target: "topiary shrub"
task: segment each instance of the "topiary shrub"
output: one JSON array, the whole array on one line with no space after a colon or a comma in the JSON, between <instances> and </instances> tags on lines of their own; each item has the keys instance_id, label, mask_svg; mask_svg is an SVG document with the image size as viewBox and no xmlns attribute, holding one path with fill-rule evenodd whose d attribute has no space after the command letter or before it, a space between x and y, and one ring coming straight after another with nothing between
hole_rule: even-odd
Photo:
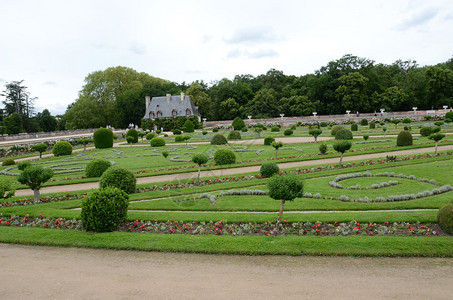
<instances>
[{"instance_id":1,"label":"topiary shrub","mask_svg":"<svg viewBox=\"0 0 453 300\"><path fill-rule=\"evenodd\" d=\"M245 122L239 117L237 117L233 120L232 125L234 129L235 130L240 130L246 127Z\"/></svg>"},{"instance_id":2,"label":"topiary shrub","mask_svg":"<svg viewBox=\"0 0 453 300\"><path fill-rule=\"evenodd\" d=\"M182 134L182 131L178 129L173 129L172 131L174 135L178 135Z\"/></svg>"},{"instance_id":3,"label":"topiary shrub","mask_svg":"<svg viewBox=\"0 0 453 300\"><path fill-rule=\"evenodd\" d=\"M431 133L437 133L441 131L441 127L437 126L433 127L431 127Z\"/></svg>"},{"instance_id":4,"label":"topiary shrub","mask_svg":"<svg viewBox=\"0 0 453 300\"><path fill-rule=\"evenodd\" d=\"M34 151L36 151L40 153L40 158L42 158L42 153L46 151L48 147L48 145L44 143L39 143L41 144L36 144L31 146L31 150Z\"/></svg>"},{"instance_id":5,"label":"topiary shrub","mask_svg":"<svg viewBox=\"0 0 453 300\"><path fill-rule=\"evenodd\" d=\"M178 136L175 136L175 142L184 142L185 141L184 136L180 135L176 135Z\"/></svg>"},{"instance_id":6,"label":"topiary shrub","mask_svg":"<svg viewBox=\"0 0 453 300\"><path fill-rule=\"evenodd\" d=\"M228 135L228 140L237 140L241 139L241 135L239 131L233 130L235 131L230 131Z\"/></svg>"},{"instance_id":7,"label":"topiary shrub","mask_svg":"<svg viewBox=\"0 0 453 300\"><path fill-rule=\"evenodd\" d=\"M284 135L287 136L289 136L293 134L293 130L291 129L287 129L284 131Z\"/></svg>"},{"instance_id":8,"label":"topiary shrub","mask_svg":"<svg viewBox=\"0 0 453 300\"><path fill-rule=\"evenodd\" d=\"M3 166L15 165L15 163L14 159L8 158L7 158L3 160L2 165Z\"/></svg>"},{"instance_id":9,"label":"topiary shrub","mask_svg":"<svg viewBox=\"0 0 453 300\"><path fill-rule=\"evenodd\" d=\"M328 123L324 121L322 122L320 122L320 127L327 127L328 125Z\"/></svg>"},{"instance_id":10,"label":"topiary shrub","mask_svg":"<svg viewBox=\"0 0 453 300\"><path fill-rule=\"evenodd\" d=\"M161 147L166 145L164 138L158 137L154 137L156 138L151 139L150 143L151 147Z\"/></svg>"},{"instance_id":11,"label":"topiary shrub","mask_svg":"<svg viewBox=\"0 0 453 300\"><path fill-rule=\"evenodd\" d=\"M277 164L270 162L262 164L262 165L260 169L260 174L264 177L270 177L275 174L278 174L280 170Z\"/></svg>"},{"instance_id":12,"label":"topiary shrub","mask_svg":"<svg viewBox=\"0 0 453 300\"><path fill-rule=\"evenodd\" d=\"M128 136L130 136L134 138L130 141L133 143L138 143L138 141L139 135L137 130L133 129L129 129L126 134L126 140Z\"/></svg>"},{"instance_id":13,"label":"topiary shrub","mask_svg":"<svg viewBox=\"0 0 453 300\"><path fill-rule=\"evenodd\" d=\"M269 181L267 185L269 190L269 197L275 200L281 200L281 203L279 213L276 224L276 228L278 231L281 222L285 203L287 201L292 201L296 198L299 198L303 196L303 184L302 180L298 177L294 176L273 176Z\"/></svg>"},{"instance_id":14,"label":"topiary shrub","mask_svg":"<svg viewBox=\"0 0 453 300\"><path fill-rule=\"evenodd\" d=\"M146 134L145 138L147 139L145 140L150 140L154 138L155 136L156 138L156 134L152 133L147 133L149 134Z\"/></svg>"},{"instance_id":15,"label":"topiary shrub","mask_svg":"<svg viewBox=\"0 0 453 300\"><path fill-rule=\"evenodd\" d=\"M358 131L358 124L357 123L353 123L352 125L351 123L351 131Z\"/></svg>"},{"instance_id":16,"label":"topiary shrub","mask_svg":"<svg viewBox=\"0 0 453 300\"><path fill-rule=\"evenodd\" d=\"M219 128L215 127L212 129L212 132L218 132L219 130Z\"/></svg>"},{"instance_id":17,"label":"topiary shrub","mask_svg":"<svg viewBox=\"0 0 453 300\"><path fill-rule=\"evenodd\" d=\"M422 136L428 136L432 133L431 128L432 127L422 127L420 130L421 137Z\"/></svg>"},{"instance_id":18,"label":"topiary shrub","mask_svg":"<svg viewBox=\"0 0 453 300\"><path fill-rule=\"evenodd\" d=\"M118 229L119 225L126 221L129 195L120 189L112 187L108 187L106 188L89 194L82 202L81 218L83 227L86 231L105 232L111 232Z\"/></svg>"},{"instance_id":19,"label":"topiary shrub","mask_svg":"<svg viewBox=\"0 0 453 300\"><path fill-rule=\"evenodd\" d=\"M397 146L408 146L413 144L413 140L412 135L409 131L404 130L399 133L397 137Z\"/></svg>"},{"instance_id":20,"label":"topiary shrub","mask_svg":"<svg viewBox=\"0 0 453 300\"><path fill-rule=\"evenodd\" d=\"M445 119L447 119L447 118L451 120L453 120L453 111L449 111L451 112L447 112L445 116Z\"/></svg>"},{"instance_id":21,"label":"topiary shrub","mask_svg":"<svg viewBox=\"0 0 453 300\"><path fill-rule=\"evenodd\" d=\"M111 162L105 159L100 158L92 160L88 163L85 169L85 174L87 178L100 177L108 168L112 166Z\"/></svg>"},{"instance_id":22,"label":"topiary shrub","mask_svg":"<svg viewBox=\"0 0 453 300\"><path fill-rule=\"evenodd\" d=\"M335 136L335 139L338 140L351 140L353 139L353 135L351 131L345 128L338 130Z\"/></svg>"},{"instance_id":23,"label":"topiary shrub","mask_svg":"<svg viewBox=\"0 0 453 300\"><path fill-rule=\"evenodd\" d=\"M95 148L99 149L108 148L112 148L113 146L113 141L114 139L112 130L105 128L100 128L94 132L93 137Z\"/></svg>"},{"instance_id":24,"label":"topiary shrub","mask_svg":"<svg viewBox=\"0 0 453 300\"><path fill-rule=\"evenodd\" d=\"M25 161L18 163L18 164L17 168L21 171L25 170L25 168L26 168L32 165L31 164L29 161Z\"/></svg>"},{"instance_id":25,"label":"topiary shrub","mask_svg":"<svg viewBox=\"0 0 453 300\"><path fill-rule=\"evenodd\" d=\"M194 128L195 128L193 123L189 119L185 121L184 126L184 131L185 133L189 133L194 132Z\"/></svg>"},{"instance_id":26,"label":"topiary shrub","mask_svg":"<svg viewBox=\"0 0 453 300\"><path fill-rule=\"evenodd\" d=\"M320 153L324 155L326 153L328 148L326 144L322 143L319 147L319 149Z\"/></svg>"},{"instance_id":27,"label":"topiary shrub","mask_svg":"<svg viewBox=\"0 0 453 300\"><path fill-rule=\"evenodd\" d=\"M72 153L73 148L71 144L69 142L65 141L58 141L54 146L52 150L52 152L54 156L58 156L71 155Z\"/></svg>"},{"instance_id":28,"label":"topiary shrub","mask_svg":"<svg viewBox=\"0 0 453 300\"><path fill-rule=\"evenodd\" d=\"M227 139L221 134L215 134L211 140L211 145L222 145L227 144Z\"/></svg>"},{"instance_id":29,"label":"topiary shrub","mask_svg":"<svg viewBox=\"0 0 453 300\"><path fill-rule=\"evenodd\" d=\"M335 137L337 132L342 129L344 129L344 127L340 125L335 125L337 126L333 126L331 130L331 136L334 136Z\"/></svg>"},{"instance_id":30,"label":"topiary shrub","mask_svg":"<svg viewBox=\"0 0 453 300\"><path fill-rule=\"evenodd\" d=\"M276 126L274 126L271 128L271 132L279 132L280 131L280 127Z\"/></svg>"},{"instance_id":31,"label":"topiary shrub","mask_svg":"<svg viewBox=\"0 0 453 300\"><path fill-rule=\"evenodd\" d=\"M402 121L404 124L408 124L412 122L410 118L407 117L402 120Z\"/></svg>"},{"instance_id":32,"label":"topiary shrub","mask_svg":"<svg viewBox=\"0 0 453 300\"><path fill-rule=\"evenodd\" d=\"M370 130L371 129L375 129L376 125L376 123L374 122L370 122L369 125Z\"/></svg>"},{"instance_id":33,"label":"topiary shrub","mask_svg":"<svg viewBox=\"0 0 453 300\"><path fill-rule=\"evenodd\" d=\"M276 140L272 137L265 137L264 140L264 145L270 145Z\"/></svg>"},{"instance_id":34,"label":"topiary shrub","mask_svg":"<svg viewBox=\"0 0 453 300\"><path fill-rule=\"evenodd\" d=\"M243 127L241 130L241 132L247 132L248 131L247 127Z\"/></svg>"},{"instance_id":35,"label":"topiary shrub","mask_svg":"<svg viewBox=\"0 0 453 300\"><path fill-rule=\"evenodd\" d=\"M219 149L221 150L217 150L214 155L214 160L217 165L223 165L234 164L236 161L236 157L232 150L226 149Z\"/></svg>"},{"instance_id":36,"label":"topiary shrub","mask_svg":"<svg viewBox=\"0 0 453 300\"><path fill-rule=\"evenodd\" d=\"M368 120L366 119L361 119L360 124L360 125L364 126L368 125Z\"/></svg>"},{"instance_id":37,"label":"topiary shrub","mask_svg":"<svg viewBox=\"0 0 453 300\"><path fill-rule=\"evenodd\" d=\"M129 194L135 193L136 189L136 179L133 173L126 169L114 166L107 169L102 175L100 179L99 184L100 188L103 189L109 186L118 188Z\"/></svg>"},{"instance_id":38,"label":"topiary shrub","mask_svg":"<svg viewBox=\"0 0 453 300\"><path fill-rule=\"evenodd\" d=\"M202 131L202 135L207 135L208 132L204 130Z\"/></svg>"},{"instance_id":39,"label":"topiary shrub","mask_svg":"<svg viewBox=\"0 0 453 300\"><path fill-rule=\"evenodd\" d=\"M449 234L453 234L453 205L451 204L447 204L440 208L437 215L439 225L443 231Z\"/></svg>"}]
</instances>

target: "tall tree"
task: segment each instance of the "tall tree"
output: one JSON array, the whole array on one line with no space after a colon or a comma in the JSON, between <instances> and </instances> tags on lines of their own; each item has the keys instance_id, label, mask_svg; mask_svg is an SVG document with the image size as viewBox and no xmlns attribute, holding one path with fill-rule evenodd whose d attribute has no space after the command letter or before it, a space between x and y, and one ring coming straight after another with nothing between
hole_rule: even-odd
<instances>
[{"instance_id":1,"label":"tall tree","mask_svg":"<svg viewBox=\"0 0 453 300\"><path fill-rule=\"evenodd\" d=\"M203 118L212 119L213 115L212 112L211 103L211 99L209 95L205 92L205 88L200 84L197 82L195 82L191 84L191 85L186 91L185 93L189 96L190 96L195 105L198 106L198 111Z\"/></svg>"},{"instance_id":2,"label":"tall tree","mask_svg":"<svg viewBox=\"0 0 453 300\"><path fill-rule=\"evenodd\" d=\"M276 93L273 89L263 88L257 92L255 96L247 105L245 109L246 113L253 116L253 118L269 117L273 117L278 116L280 110L278 107L278 103Z\"/></svg>"},{"instance_id":3,"label":"tall tree","mask_svg":"<svg viewBox=\"0 0 453 300\"><path fill-rule=\"evenodd\" d=\"M342 105L344 109L348 109L354 111L359 111L361 112L368 111L370 107L369 105L368 96L366 93L366 87L369 80L358 72L353 72L346 75L344 75L339 78L340 85L336 91L337 98L342 101Z\"/></svg>"},{"instance_id":4,"label":"tall tree","mask_svg":"<svg viewBox=\"0 0 453 300\"><path fill-rule=\"evenodd\" d=\"M57 121L55 117L51 115L51 114L48 109L44 109L42 112L37 114L36 116L39 126L42 130L46 132L55 131L55 130L57 126Z\"/></svg>"}]
</instances>

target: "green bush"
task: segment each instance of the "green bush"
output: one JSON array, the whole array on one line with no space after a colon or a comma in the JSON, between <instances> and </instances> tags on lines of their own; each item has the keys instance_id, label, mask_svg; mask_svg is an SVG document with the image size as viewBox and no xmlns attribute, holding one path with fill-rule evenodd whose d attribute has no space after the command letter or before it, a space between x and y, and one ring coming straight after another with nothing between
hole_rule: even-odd
<instances>
[{"instance_id":1,"label":"green bush","mask_svg":"<svg viewBox=\"0 0 453 300\"><path fill-rule=\"evenodd\" d=\"M265 137L264 140L264 145L270 145L276 140L272 137Z\"/></svg>"},{"instance_id":2,"label":"green bush","mask_svg":"<svg viewBox=\"0 0 453 300\"><path fill-rule=\"evenodd\" d=\"M156 137L152 139L151 139L150 143L151 147L161 147L166 145L164 138L160 137Z\"/></svg>"},{"instance_id":3,"label":"green bush","mask_svg":"<svg viewBox=\"0 0 453 300\"><path fill-rule=\"evenodd\" d=\"M267 185L269 190L269 197L275 200L284 200L291 201L295 199L295 198L299 198L303 196L303 182L299 177L295 176L273 176L270 180Z\"/></svg>"},{"instance_id":4,"label":"green bush","mask_svg":"<svg viewBox=\"0 0 453 300\"><path fill-rule=\"evenodd\" d=\"M207 135L208 132L204 130L202 131L202 135Z\"/></svg>"},{"instance_id":5,"label":"green bush","mask_svg":"<svg viewBox=\"0 0 453 300\"><path fill-rule=\"evenodd\" d=\"M326 153L328 148L326 144L322 143L319 147L319 150L321 154L325 154Z\"/></svg>"},{"instance_id":6,"label":"green bush","mask_svg":"<svg viewBox=\"0 0 453 300\"><path fill-rule=\"evenodd\" d=\"M174 135L178 135L182 134L182 131L178 129L173 129L172 131Z\"/></svg>"},{"instance_id":7,"label":"green bush","mask_svg":"<svg viewBox=\"0 0 453 300\"><path fill-rule=\"evenodd\" d=\"M109 187L89 194L82 202L81 218L83 227L86 231L105 232L111 232L117 230L122 223L126 222L128 203L129 198L128 194L121 190L113 187Z\"/></svg>"},{"instance_id":8,"label":"green bush","mask_svg":"<svg viewBox=\"0 0 453 300\"><path fill-rule=\"evenodd\" d=\"M432 127L422 127L420 130L421 137L422 136L428 136L432 133L431 128Z\"/></svg>"},{"instance_id":9,"label":"green bush","mask_svg":"<svg viewBox=\"0 0 453 300\"><path fill-rule=\"evenodd\" d=\"M331 136L334 136L335 137L337 132L342 129L344 129L344 127L340 125L335 125L337 126L333 126L331 130Z\"/></svg>"},{"instance_id":10,"label":"green bush","mask_svg":"<svg viewBox=\"0 0 453 300\"><path fill-rule=\"evenodd\" d=\"M180 135L176 135L178 136L175 136L175 142L184 142L185 141L184 136Z\"/></svg>"},{"instance_id":11,"label":"green bush","mask_svg":"<svg viewBox=\"0 0 453 300\"><path fill-rule=\"evenodd\" d=\"M230 131L228 135L228 140L239 140L241 139L241 135L239 131L233 130L235 131Z\"/></svg>"},{"instance_id":12,"label":"green bush","mask_svg":"<svg viewBox=\"0 0 453 300\"><path fill-rule=\"evenodd\" d=\"M364 126L368 125L368 120L366 119L361 119L360 124L360 125Z\"/></svg>"},{"instance_id":13,"label":"green bush","mask_svg":"<svg viewBox=\"0 0 453 300\"><path fill-rule=\"evenodd\" d=\"M248 130L248 128L247 127L243 127L241 130L241 132L247 132Z\"/></svg>"},{"instance_id":14,"label":"green bush","mask_svg":"<svg viewBox=\"0 0 453 300\"><path fill-rule=\"evenodd\" d=\"M320 122L320 127L327 127L328 125L328 123L324 121L322 122Z\"/></svg>"},{"instance_id":15,"label":"green bush","mask_svg":"<svg viewBox=\"0 0 453 300\"><path fill-rule=\"evenodd\" d=\"M23 162L19 162L17 168L21 171L26 170L24 169L28 167L32 165L31 164L29 161L21 161Z\"/></svg>"},{"instance_id":16,"label":"green bush","mask_svg":"<svg viewBox=\"0 0 453 300\"><path fill-rule=\"evenodd\" d=\"M2 165L3 166L15 165L15 163L14 159L10 158L7 158L3 160Z\"/></svg>"},{"instance_id":17,"label":"green bush","mask_svg":"<svg viewBox=\"0 0 453 300\"><path fill-rule=\"evenodd\" d=\"M194 132L194 128L195 129L193 122L188 119L184 124L184 131L185 133L189 133Z\"/></svg>"},{"instance_id":18,"label":"green bush","mask_svg":"<svg viewBox=\"0 0 453 300\"><path fill-rule=\"evenodd\" d=\"M150 140L154 138L155 136L156 138L156 134L152 133L147 133L149 134L146 134L145 138L147 139L145 140Z\"/></svg>"},{"instance_id":19,"label":"green bush","mask_svg":"<svg viewBox=\"0 0 453 300\"><path fill-rule=\"evenodd\" d=\"M402 120L402 122L406 124L408 124L412 122L410 118L407 117Z\"/></svg>"},{"instance_id":20,"label":"green bush","mask_svg":"<svg viewBox=\"0 0 453 300\"><path fill-rule=\"evenodd\" d=\"M36 144L31 146L31 150L34 151L36 151L40 153L40 158L42 158L42 153L46 151L48 149L48 145L44 143L39 143L41 144Z\"/></svg>"},{"instance_id":21,"label":"green bush","mask_svg":"<svg viewBox=\"0 0 453 300\"><path fill-rule=\"evenodd\" d=\"M451 120L453 120L453 111L449 111L451 112L447 112L445 116L445 119L447 119L447 118Z\"/></svg>"},{"instance_id":22,"label":"green bush","mask_svg":"<svg viewBox=\"0 0 453 300\"><path fill-rule=\"evenodd\" d=\"M100 177L108 168L112 166L111 162L105 159L100 158L92 160L88 163L85 169L85 175L87 178Z\"/></svg>"},{"instance_id":23,"label":"green bush","mask_svg":"<svg viewBox=\"0 0 453 300\"><path fill-rule=\"evenodd\" d=\"M134 143L135 138L132 136L126 136L126 141L129 145L130 144Z\"/></svg>"},{"instance_id":24,"label":"green bush","mask_svg":"<svg viewBox=\"0 0 453 300\"><path fill-rule=\"evenodd\" d=\"M279 132L280 131L280 127L278 126L274 126L271 128L271 132Z\"/></svg>"},{"instance_id":25,"label":"green bush","mask_svg":"<svg viewBox=\"0 0 453 300\"><path fill-rule=\"evenodd\" d=\"M412 135L409 131L404 130L399 133L397 137L397 146L408 146L413 144L413 140Z\"/></svg>"},{"instance_id":26,"label":"green bush","mask_svg":"<svg viewBox=\"0 0 453 300\"><path fill-rule=\"evenodd\" d=\"M351 131L358 131L358 124L357 123L353 123L352 125L351 123Z\"/></svg>"},{"instance_id":27,"label":"green bush","mask_svg":"<svg viewBox=\"0 0 453 300\"><path fill-rule=\"evenodd\" d=\"M219 128L215 127L212 129L212 132L218 132L219 130Z\"/></svg>"},{"instance_id":28,"label":"green bush","mask_svg":"<svg viewBox=\"0 0 453 300\"><path fill-rule=\"evenodd\" d=\"M444 122L442 121L438 121L434 122L434 125L439 126L445 125L444 124Z\"/></svg>"},{"instance_id":29,"label":"green bush","mask_svg":"<svg viewBox=\"0 0 453 300\"><path fill-rule=\"evenodd\" d=\"M72 153L73 148L71 144L69 142L65 141L58 141L54 146L52 150L52 152L54 155L55 156L60 156L71 155Z\"/></svg>"},{"instance_id":30,"label":"green bush","mask_svg":"<svg viewBox=\"0 0 453 300\"><path fill-rule=\"evenodd\" d=\"M133 173L126 169L114 166L107 169L102 175L100 179L99 184L100 188L103 189L109 186L115 187L120 189L129 194L135 193L136 189L136 179Z\"/></svg>"},{"instance_id":31,"label":"green bush","mask_svg":"<svg viewBox=\"0 0 453 300\"><path fill-rule=\"evenodd\" d=\"M431 127L431 133L437 133L441 131L441 127L437 126L433 127Z\"/></svg>"},{"instance_id":32,"label":"green bush","mask_svg":"<svg viewBox=\"0 0 453 300\"><path fill-rule=\"evenodd\" d=\"M432 116L424 116L424 118L426 121L430 121L432 118Z\"/></svg>"},{"instance_id":33,"label":"green bush","mask_svg":"<svg viewBox=\"0 0 453 300\"><path fill-rule=\"evenodd\" d=\"M338 140L351 140L353 139L353 135L351 131L345 128L338 130L335 136L335 139Z\"/></svg>"},{"instance_id":34,"label":"green bush","mask_svg":"<svg viewBox=\"0 0 453 300\"><path fill-rule=\"evenodd\" d=\"M262 164L262 165L260 169L260 174L264 177L270 177L275 174L278 174L280 170L277 164L270 162Z\"/></svg>"},{"instance_id":35,"label":"green bush","mask_svg":"<svg viewBox=\"0 0 453 300\"><path fill-rule=\"evenodd\" d=\"M228 149L219 149L221 150L217 150L214 155L214 160L217 166L218 165L223 165L234 164L236 161L236 157L233 151L232 151Z\"/></svg>"},{"instance_id":36,"label":"green bush","mask_svg":"<svg viewBox=\"0 0 453 300\"><path fill-rule=\"evenodd\" d=\"M211 145L222 145L227 144L227 139L221 134L215 134L211 140Z\"/></svg>"},{"instance_id":37,"label":"green bush","mask_svg":"<svg viewBox=\"0 0 453 300\"><path fill-rule=\"evenodd\" d=\"M129 129L126 134L126 140L128 136L129 136L133 137L132 142L133 143L138 143L138 141L139 135L137 130L133 129Z\"/></svg>"},{"instance_id":38,"label":"green bush","mask_svg":"<svg viewBox=\"0 0 453 300\"><path fill-rule=\"evenodd\" d=\"M370 122L369 125L370 130L371 129L375 129L376 125L376 123L374 122Z\"/></svg>"},{"instance_id":39,"label":"green bush","mask_svg":"<svg viewBox=\"0 0 453 300\"><path fill-rule=\"evenodd\" d=\"M293 134L293 130L291 129L287 129L284 131L284 135L287 136L289 136Z\"/></svg>"},{"instance_id":40,"label":"green bush","mask_svg":"<svg viewBox=\"0 0 453 300\"><path fill-rule=\"evenodd\" d=\"M232 125L235 131L236 130L240 130L246 127L245 122L241 119L243 118L237 117L233 120Z\"/></svg>"},{"instance_id":41,"label":"green bush","mask_svg":"<svg viewBox=\"0 0 453 300\"><path fill-rule=\"evenodd\" d=\"M439 209L437 216L439 225L443 231L449 234L453 234L453 205L451 204L447 204Z\"/></svg>"},{"instance_id":42,"label":"green bush","mask_svg":"<svg viewBox=\"0 0 453 300\"><path fill-rule=\"evenodd\" d=\"M104 128L100 128L94 132L93 136L95 148L99 149L108 148L112 148L113 146L113 139L114 141L113 133L110 129Z\"/></svg>"}]
</instances>

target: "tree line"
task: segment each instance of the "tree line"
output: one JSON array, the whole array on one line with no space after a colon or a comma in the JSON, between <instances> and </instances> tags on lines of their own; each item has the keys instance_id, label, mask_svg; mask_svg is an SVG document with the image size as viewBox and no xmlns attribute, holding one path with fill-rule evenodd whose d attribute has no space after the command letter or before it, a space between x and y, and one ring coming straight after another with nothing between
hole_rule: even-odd
<instances>
[{"instance_id":1,"label":"tree line","mask_svg":"<svg viewBox=\"0 0 453 300\"><path fill-rule=\"evenodd\" d=\"M208 84L199 79L190 84L173 82L139 72L127 67L119 66L88 74L76 101L69 105L64 115L59 118L59 122L69 129L104 127L108 125L119 128L125 128L131 123L140 125L145 112L145 95L154 97L184 92L191 97L203 118L210 120L231 120L238 116L245 119L250 115L254 118L278 117L281 113L287 116L307 116L316 111L319 115L330 114L341 114L348 110L352 112L375 112L382 108L388 111L399 111L410 110L417 106L419 110L439 108L445 105L453 106L453 58L431 66L419 66L415 60L398 60L391 64L381 64L369 59L348 54L331 62L312 73L300 76L283 74L280 70L270 69L267 73L256 76L248 75L237 75L232 79L225 78ZM5 103L7 116L12 110L12 106ZM27 105L22 107L22 116L26 115Z\"/></svg>"}]
</instances>

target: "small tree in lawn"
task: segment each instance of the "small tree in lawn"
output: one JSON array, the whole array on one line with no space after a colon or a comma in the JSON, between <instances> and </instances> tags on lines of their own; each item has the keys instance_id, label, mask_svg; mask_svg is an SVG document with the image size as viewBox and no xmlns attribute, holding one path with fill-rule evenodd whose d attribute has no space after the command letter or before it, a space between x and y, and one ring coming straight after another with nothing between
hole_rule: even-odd
<instances>
[{"instance_id":1,"label":"small tree in lawn","mask_svg":"<svg viewBox=\"0 0 453 300\"><path fill-rule=\"evenodd\" d=\"M369 135L368 134L364 134L363 136L364 142L365 140L365 144L366 146L366 142L369 138Z\"/></svg>"},{"instance_id":2,"label":"small tree in lawn","mask_svg":"<svg viewBox=\"0 0 453 300\"><path fill-rule=\"evenodd\" d=\"M167 157L169 156L169 152L167 151L162 151L162 154L165 160L165 167L167 167Z\"/></svg>"},{"instance_id":3,"label":"small tree in lawn","mask_svg":"<svg viewBox=\"0 0 453 300\"><path fill-rule=\"evenodd\" d=\"M40 144L32 145L31 148L32 151L35 151L39 152L39 158L42 159L42 153L46 151L48 149L48 145L44 143L42 143Z\"/></svg>"},{"instance_id":4,"label":"small tree in lawn","mask_svg":"<svg viewBox=\"0 0 453 300\"><path fill-rule=\"evenodd\" d=\"M92 141L90 138L81 138L83 139L79 139L78 142L78 143L82 144L84 148L84 153L86 150L86 145Z\"/></svg>"},{"instance_id":5,"label":"small tree in lawn","mask_svg":"<svg viewBox=\"0 0 453 300\"><path fill-rule=\"evenodd\" d=\"M384 139L386 137L386 133L387 129L386 127L382 127L382 129L384 133Z\"/></svg>"},{"instance_id":6,"label":"small tree in lawn","mask_svg":"<svg viewBox=\"0 0 453 300\"><path fill-rule=\"evenodd\" d=\"M18 181L22 184L28 185L32 189L34 193L34 202L35 204L39 201L40 197L40 189L43 183L47 182L48 180L52 178L53 174L53 170L49 168L45 168L36 165L32 165L24 169L18 177Z\"/></svg>"},{"instance_id":7,"label":"small tree in lawn","mask_svg":"<svg viewBox=\"0 0 453 300\"><path fill-rule=\"evenodd\" d=\"M320 129L312 129L311 131L310 129L308 133L314 137L315 142L317 142L317 138L321 133L322 135L322 130Z\"/></svg>"},{"instance_id":8,"label":"small tree in lawn","mask_svg":"<svg viewBox=\"0 0 453 300\"><path fill-rule=\"evenodd\" d=\"M201 165L205 164L209 159L208 156L207 156L203 154L196 154L192 157L192 161L196 164L198 165L198 172L197 185L199 184L200 178L201 169Z\"/></svg>"},{"instance_id":9,"label":"small tree in lawn","mask_svg":"<svg viewBox=\"0 0 453 300\"><path fill-rule=\"evenodd\" d=\"M257 128L256 126L255 131L258 135L260 138L260 133L262 132L262 128L258 127Z\"/></svg>"},{"instance_id":10,"label":"small tree in lawn","mask_svg":"<svg viewBox=\"0 0 453 300\"><path fill-rule=\"evenodd\" d=\"M394 125L395 123L395 128L397 128L397 125L402 121L399 119L392 119L391 123L392 122Z\"/></svg>"},{"instance_id":11,"label":"small tree in lawn","mask_svg":"<svg viewBox=\"0 0 453 300\"><path fill-rule=\"evenodd\" d=\"M282 147L283 145L283 143L281 141L277 142L273 141L271 145L275 148L276 152L276 157L275 157L277 160L277 155L278 149Z\"/></svg>"},{"instance_id":12,"label":"small tree in lawn","mask_svg":"<svg viewBox=\"0 0 453 300\"><path fill-rule=\"evenodd\" d=\"M303 197L303 182L298 177L294 176L281 176L277 175L270 178L269 183L268 181L269 195L273 200L281 200L281 203L276 225L276 230L278 230L283 215L284 207L286 201L292 201L296 198Z\"/></svg>"},{"instance_id":13,"label":"small tree in lawn","mask_svg":"<svg viewBox=\"0 0 453 300\"><path fill-rule=\"evenodd\" d=\"M184 135L186 136L183 136L183 138L186 143L186 146L188 144L188 140L192 137L188 135Z\"/></svg>"},{"instance_id":14,"label":"small tree in lawn","mask_svg":"<svg viewBox=\"0 0 453 300\"><path fill-rule=\"evenodd\" d=\"M339 164L340 169L342 165L343 154L348 150L351 148L352 144L350 141L345 140L341 140L333 144L333 146L334 150L340 153L341 153Z\"/></svg>"},{"instance_id":15,"label":"small tree in lawn","mask_svg":"<svg viewBox=\"0 0 453 300\"><path fill-rule=\"evenodd\" d=\"M439 133L433 133L435 134L431 134L428 138L431 140L434 140L435 142L435 155L437 155L438 142L444 138L445 136L445 134Z\"/></svg>"},{"instance_id":16,"label":"small tree in lawn","mask_svg":"<svg viewBox=\"0 0 453 300\"><path fill-rule=\"evenodd\" d=\"M146 134L145 132L140 131L139 133L138 131L138 135L141 139L142 142L143 140L143 139Z\"/></svg>"}]
</instances>

